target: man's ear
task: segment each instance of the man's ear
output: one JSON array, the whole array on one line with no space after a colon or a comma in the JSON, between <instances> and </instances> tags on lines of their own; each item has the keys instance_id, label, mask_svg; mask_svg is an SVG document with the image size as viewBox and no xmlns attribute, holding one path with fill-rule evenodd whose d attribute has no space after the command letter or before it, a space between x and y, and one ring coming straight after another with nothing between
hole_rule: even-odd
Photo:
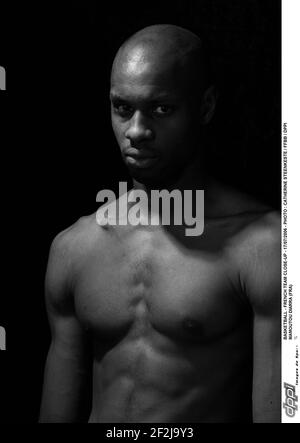
<instances>
[{"instance_id":1,"label":"man's ear","mask_svg":"<svg viewBox=\"0 0 300 443\"><path fill-rule=\"evenodd\" d=\"M202 98L201 111L201 124L205 125L209 123L213 116L215 111L217 100L217 92L215 86L212 85L207 89L205 91Z\"/></svg>"}]
</instances>

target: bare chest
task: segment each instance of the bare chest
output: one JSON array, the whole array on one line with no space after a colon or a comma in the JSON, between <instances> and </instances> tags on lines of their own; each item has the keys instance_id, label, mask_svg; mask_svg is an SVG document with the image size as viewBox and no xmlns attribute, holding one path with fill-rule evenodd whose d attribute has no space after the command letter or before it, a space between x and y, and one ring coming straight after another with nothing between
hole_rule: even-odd
<instances>
[{"instance_id":1,"label":"bare chest","mask_svg":"<svg viewBox=\"0 0 300 443\"><path fill-rule=\"evenodd\" d=\"M155 330L161 334L180 340L208 341L224 334L233 329L240 319L241 307L232 284L229 267L222 255L195 250L190 251L164 236L147 232L139 232L135 235L124 240L111 236L98 248L88 255L80 267L76 281L75 302L78 317L86 327L101 338L118 340L129 334L141 335L146 334L151 330Z\"/></svg>"}]
</instances>

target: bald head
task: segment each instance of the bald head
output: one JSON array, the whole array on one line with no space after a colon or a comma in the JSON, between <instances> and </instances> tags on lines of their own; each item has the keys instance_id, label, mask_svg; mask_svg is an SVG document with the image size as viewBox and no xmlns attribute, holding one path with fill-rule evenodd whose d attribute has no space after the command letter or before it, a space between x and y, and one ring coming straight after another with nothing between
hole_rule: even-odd
<instances>
[{"instance_id":1,"label":"bald head","mask_svg":"<svg viewBox=\"0 0 300 443\"><path fill-rule=\"evenodd\" d=\"M202 134L202 125L207 124L213 112L215 102L211 87L206 83L207 71L202 43L198 37L186 29L171 25L156 25L141 30L126 41L118 51L113 64L110 93L112 126L125 163L133 177L139 182L155 185L171 182L178 178L186 166L194 161L195 157L202 154L199 146ZM138 150L143 156L152 155L151 161L139 162L130 156L136 155Z\"/></svg>"},{"instance_id":2,"label":"bald head","mask_svg":"<svg viewBox=\"0 0 300 443\"><path fill-rule=\"evenodd\" d=\"M115 58L113 65L111 79L112 85L119 79L121 74L136 75L147 74L147 72L155 73L161 77L166 83L175 82L178 86L178 80L184 86L196 86L197 91L203 91L207 85L208 75L208 68L204 53L203 45L199 37L193 33L183 28L173 25L155 25L142 29L128 39L120 48Z\"/></svg>"}]
</instances>

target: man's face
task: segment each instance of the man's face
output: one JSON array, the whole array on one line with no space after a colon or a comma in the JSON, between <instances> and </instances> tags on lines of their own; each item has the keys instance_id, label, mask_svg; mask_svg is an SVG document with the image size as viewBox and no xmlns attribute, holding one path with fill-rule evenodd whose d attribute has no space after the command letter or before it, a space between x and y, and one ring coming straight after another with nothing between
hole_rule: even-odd
<instances>
[{"instance_id":1,"label":"man's face","mask_svg":"<svg viewBox=\"0 0 300 443\"><path fill-rule=\"evenodd\" d=\"M188 75L179 68L169 56L163 60L153 54L147 54L141 49L117 63L113 70L110 95L111 103L112 126L124 161L132 177L141 183L148 184L171 182L179 177L185 166L192 162L199 128L199 115L200 103L196 106L191 98L191 94Z\"/></svg>"}]
</instances>

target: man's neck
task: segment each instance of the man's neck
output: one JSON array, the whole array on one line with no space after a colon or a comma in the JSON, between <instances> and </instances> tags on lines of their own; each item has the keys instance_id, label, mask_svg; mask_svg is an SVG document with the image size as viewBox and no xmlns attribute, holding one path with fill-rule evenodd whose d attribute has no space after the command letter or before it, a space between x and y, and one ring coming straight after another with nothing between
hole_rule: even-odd
<instances>
[{"instance_id":1,"label":"man's neck","mask_svg":"<svg viewBox=\"0 0 300 443\"><path fill-rule=\"evenodd\" d=\"M192 190L193 192L197 190L204 190L205 212L205 218L214 218L229 214L237 211L229 197L232 193L228 187L224 183L220 183L216 178L204 172L201 163L197 158L191 164L187 166L179 178L171 183L159 186L155 185L146 185L135 180L133 180L133 187L132 191L138 190L142 190L146 192L148 196L149 209L150 209L151 195L151 190L160 190L165 189L170 192L173 190L178 190L183 193L186 190Z\"/></svg>"},{"instance_id":2,"label":"man's neck","mask_svg":"<svg viewBox=\"0 0 300 443\"><path fill-rule=\"evenodd\" d=\"M135 191L143 191L148 195L147 202L148 209L144 208L147 211L153 213L152 202L152 191L160 191L165 190L170 193L175 190L180 192L183 200L184 191L193 191L193 200L195 197L194 191L203 190L207 191L210 185L210 178L202 172L201 164L198 159L196 159L188 165L177 180L173 180L173 182L165 183L158 185L154 183L150 185L141 183L136 180L133 180L133 188L131 192L135 195ZM172 205L169 207L171 220L173 219L174 213L174 208ZM161 207L158 212L161 216ZM196 201L191 204L195 205ZM144 211L141 206L141 211ZM154 211L157 215L156 211Z\"/></svg>"},{"instance_id":3,"label":"man's neck","mask_svg":"<svg viewBox=\"0 0 300 443\"><path fill-rule=\"evenodd\" d=\"M193 190L197 189L201 190L205 188L209 181L209 179L205 173L202 170L200 163L200 161L196 159L196 160L187 166L182 173L178 178L172 181L165 183L161 182L160 184L155 183L151 184L149 183L145 184L133 179L133 190L143 190L150 196L152 190L160 190L164 189L170 192L173 190L178 190L183 192L185 190Z\"/></svg>"}]
</instances>

